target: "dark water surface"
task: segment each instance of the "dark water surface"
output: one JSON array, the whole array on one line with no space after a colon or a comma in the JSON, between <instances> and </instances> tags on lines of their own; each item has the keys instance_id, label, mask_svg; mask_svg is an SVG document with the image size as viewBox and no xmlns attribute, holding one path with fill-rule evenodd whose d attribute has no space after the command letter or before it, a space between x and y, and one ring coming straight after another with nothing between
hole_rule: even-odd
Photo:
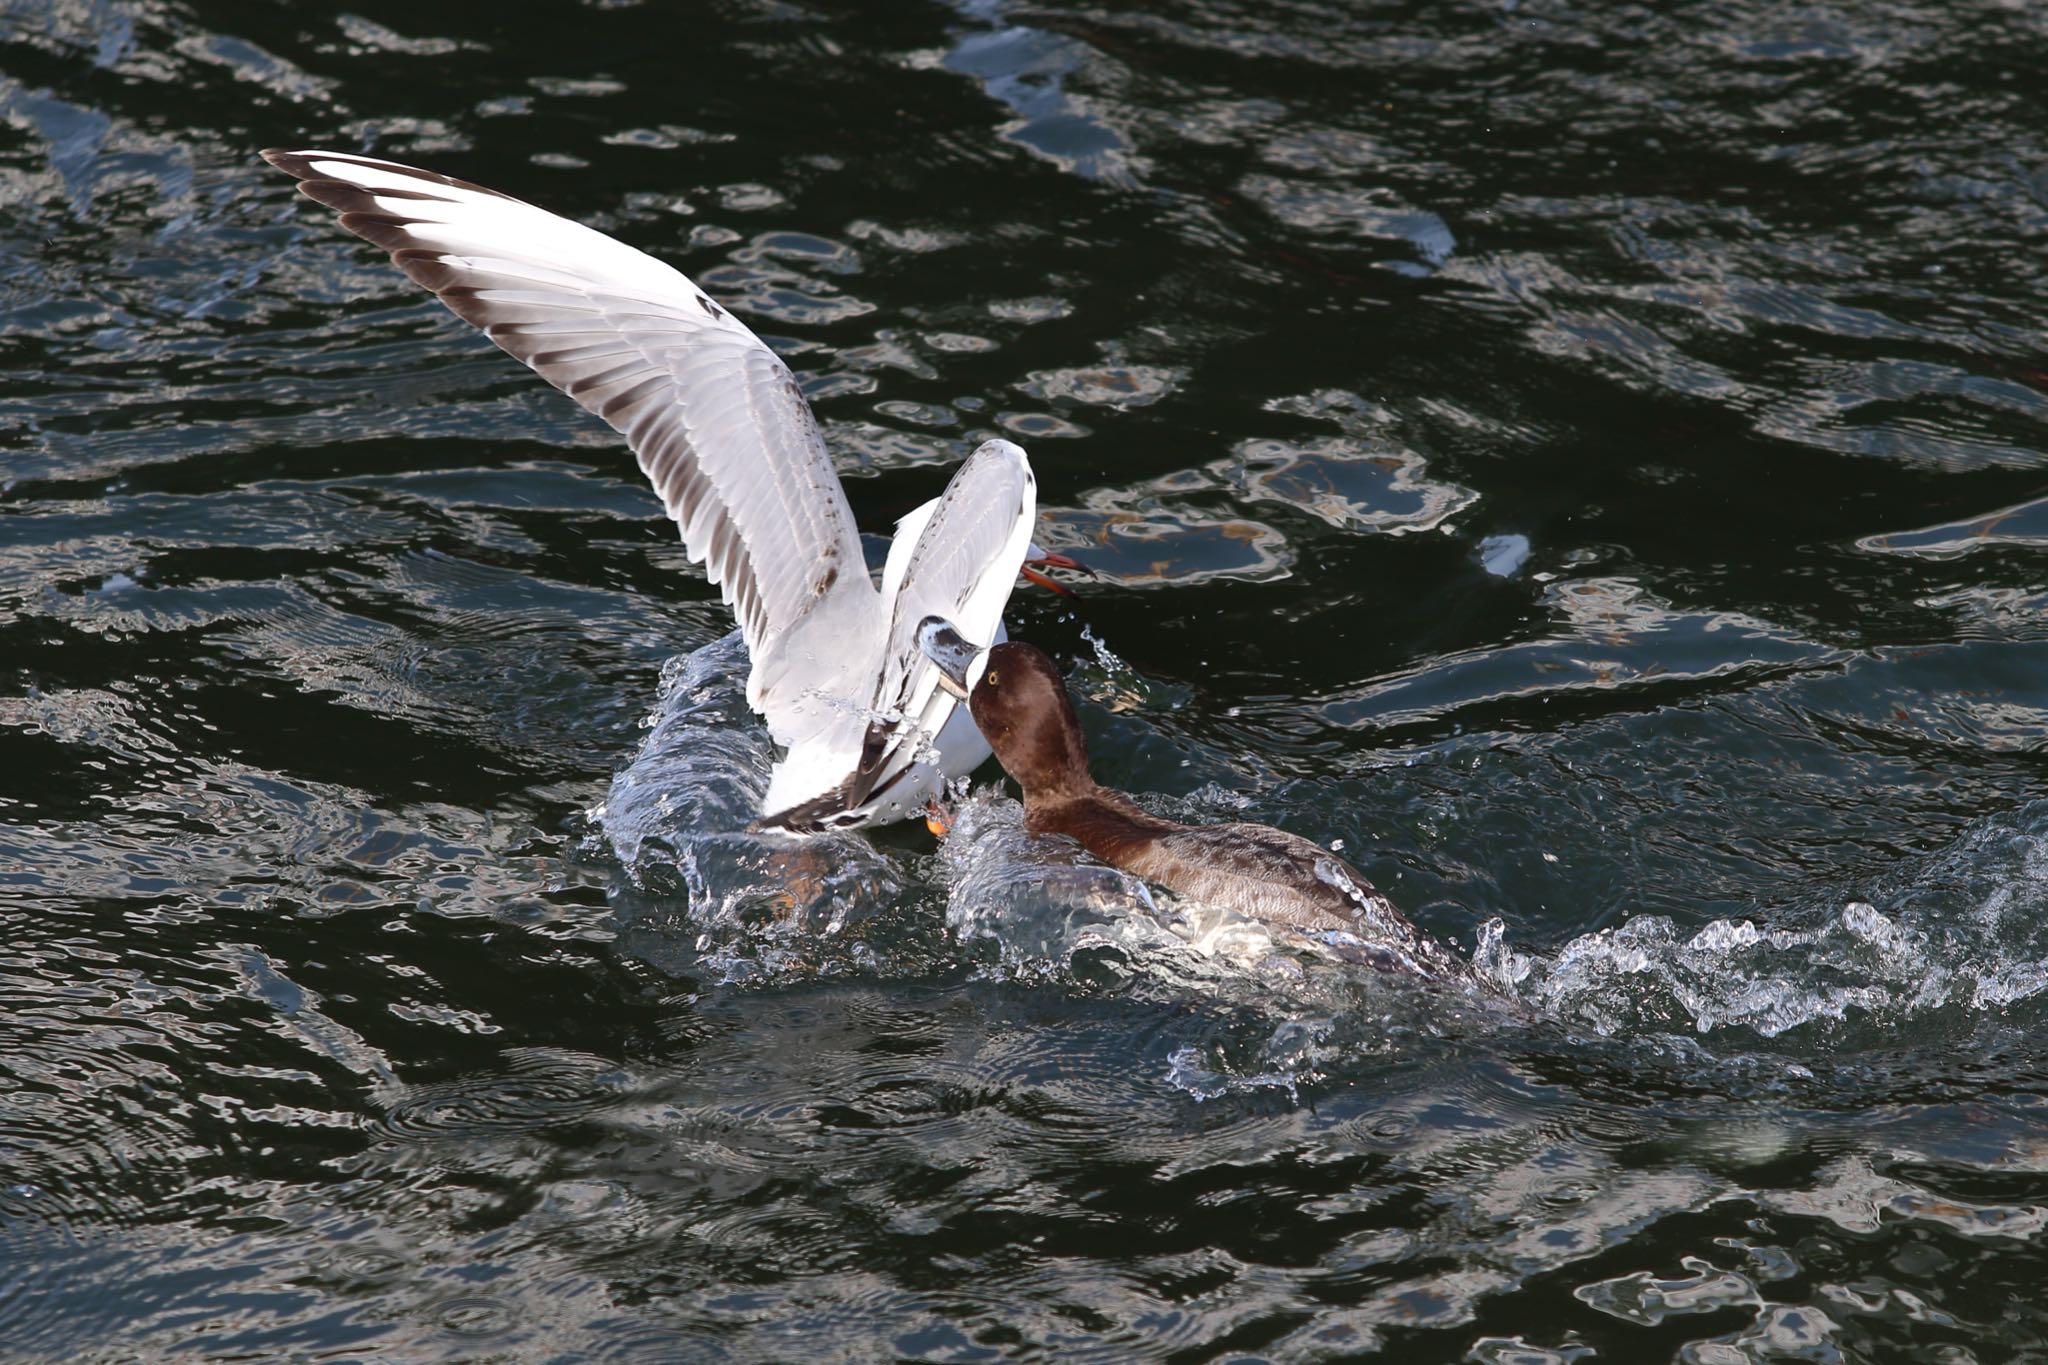
<instances>
[{"instance_id":1,"label":"dark water surface","mask_svg":"<svg viewBox=\"0 0 2048 1365\"><path fill-rule=\"evenodd\" d=\"M793 1360L2011 1361L2048 1359L2048 275L2048 18L2029 5L1059 4L287 4L21 0L0 25L0 1338L10 1359ZM772 850L729 831L767 754L732 690L729 621L610 433L452 320L253 155L274 144L364 149L463 175L595 224L684 268L786 354L812 396L864 527L883 533L987 434L1031 449L1047 540L1104 570L1078 607L1022 590L1009 619L1069 666L1103 775L1169 812L1265 820L1334 842L1525 1010L1481 1011L1188 927L1120 878L1020 836L1015 802L990 786L943 847L913 828Z\"/></svg>"}]
</instances>

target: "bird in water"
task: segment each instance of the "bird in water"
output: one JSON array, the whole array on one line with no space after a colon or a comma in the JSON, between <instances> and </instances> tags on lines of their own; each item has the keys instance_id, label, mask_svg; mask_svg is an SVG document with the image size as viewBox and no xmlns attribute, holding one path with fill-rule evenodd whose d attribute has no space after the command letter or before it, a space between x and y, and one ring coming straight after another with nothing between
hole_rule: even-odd
<instances>
[{"instance_id":1,"label":"bird in water","mask_svg":"<svg viewBox=\"0 0 2048 1365\"><path fill-rule=\"evenodd\" d=\"M1015 640L984 648L965 638L948 620L934 615L919 623L919 645L942 672L942 685L963 699L1001 766L1022 788L1028 832L1071 836L1096 858L1181 895L1300 933L1345 959L1439 981L1467 978L1468 965L1400 913L1355 867L1305 838L1262 824L1187 825L1150 814L1124 793L1098 785L1091 773L1082 729L1057 666L1042 650Z\"/></svg>"},{"instance_id":2,"label":"bird in water","mask_svg":"<svg viewBox=\"0 0 2048 1365\"><path fill-rule=\"evenodd\" d=\"M985 441L957 471L942 495L901 519L878 587L869 577L854 519L817 422L788 366L746 326L676 269L609 236L492 190L414 167L341 152L270 149L264 159L299 180L301 193L337 212L341 226L388 251L399 267L461 318L624 435L694 559L733 609L752 662L745 695L784 752L772 771L756 827L803 832L889 822L919 814L948 778L969 774L990 752L915 644L915 625L929 612L947 613L972 638L1001 639L1001 612L1020 573L1045 584L1026 564L1086 568L1031 544L1036 485L1024 450L1004 439Z\"/></svg>"}]
</instances>

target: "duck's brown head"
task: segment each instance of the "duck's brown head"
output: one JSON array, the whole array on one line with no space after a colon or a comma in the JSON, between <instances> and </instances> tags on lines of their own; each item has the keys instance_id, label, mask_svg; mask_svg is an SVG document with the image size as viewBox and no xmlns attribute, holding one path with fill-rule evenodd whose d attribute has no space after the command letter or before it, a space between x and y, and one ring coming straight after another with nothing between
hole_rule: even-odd
<instances>
[{"instance_id":1,"label":"duck's brown head","mask_svg":"<svg viewBox=\"0 0 2048 1365\"><path fill-rule=\"evenodd\" d=\"M1083 733L1057 666L1042 650L1014 640L981 650L962 639L943 618L928 618L920 633L920 645L938 666L955 696L965 694L973 719L1001 765L1030 798L1083 792L1093 789Z\"/></svg>"}]
</instances>

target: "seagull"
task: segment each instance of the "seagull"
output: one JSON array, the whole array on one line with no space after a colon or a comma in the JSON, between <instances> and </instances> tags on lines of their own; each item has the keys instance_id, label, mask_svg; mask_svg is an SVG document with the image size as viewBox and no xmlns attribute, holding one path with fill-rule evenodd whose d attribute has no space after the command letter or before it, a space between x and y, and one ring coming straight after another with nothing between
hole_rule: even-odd
<instances>
[{"instance_id":1,"label":"seagull","mask_svg":"<svg viewBox=\"0 0 2048 1365\"><path fill-rule=\"evenodd\" d=\"M686 550L734 611L751 661L745 696L783 751L771 774L755 828L803 833L884 823L923 813L947 780L971 773L991 752L917 643L918 622L933 614L951 619L966 638L990 644L1003 637L1001 614L1020 571L1044 583L1024 562L1084 568L1031 544L1037 490L1025 451L1007 440L987 440L960 466L941 495L899 521L879 587L869 577L852 513L816 421L789 367L751 331L681 272L614 238L495 191L419 168L336 151L267 149L263 159L298 179L301 193L338 213L341 226L381 248L409 276L511 355L621 432L679 530Z\"/></svg>"}]
</instances>

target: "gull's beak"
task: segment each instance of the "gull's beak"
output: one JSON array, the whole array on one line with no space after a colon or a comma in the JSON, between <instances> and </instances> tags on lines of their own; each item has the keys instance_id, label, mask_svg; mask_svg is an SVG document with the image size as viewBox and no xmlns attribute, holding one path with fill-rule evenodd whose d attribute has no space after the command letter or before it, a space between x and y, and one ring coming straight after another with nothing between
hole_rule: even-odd
<instances>
[{"instance_id":1,"label":"gull's beak","mask_svg":"<svg viewBox=\"0 0 2048 1365\"><path fill-rule=\"evenodd\" d=\"M1057 568L1080 572L1091 578L1099 577L1095 570L1083 562L1065 554L1051 551L1033 541L1028 544L1025 562L1035 567Z\"/></svg>"},{"instance_id":2,"label":"gull's beak","mask_svg":"<svg viewBox=\"0 0 2048 1365\"><path fill-rule=\"evenodd\" d=\"M1093 579L1099 576L1093 568L1067 555L1050 551L1033 541L1028 544L1024 563L1020 570L1021 577L1063 596L1072 597L1076 596L1073 590L1046 577L1041 569L1061 569L1082 573Z\"/></svg>"},{"instance_id":3,"label":"gull's beak","mask_svg":"<svg viewBox=\"0 0 2048 1365\"><path fill-rule=\"evenodd\" d=\"M940 685L954 697L967 700L969 688L969 671L983 649L964 638L950 621L937 615L925 617L919 624L917 638L920 649L940 671Z\"/></svg>"}]
</instances>

